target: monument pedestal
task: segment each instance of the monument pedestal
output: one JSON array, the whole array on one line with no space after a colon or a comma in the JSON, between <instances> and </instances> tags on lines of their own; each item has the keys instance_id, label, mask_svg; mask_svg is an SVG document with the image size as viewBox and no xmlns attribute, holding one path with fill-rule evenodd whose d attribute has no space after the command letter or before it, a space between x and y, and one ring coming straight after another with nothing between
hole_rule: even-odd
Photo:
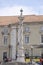
<instances>
[{"instance_id":1,"label":"monument pedestal","mask_svg":"<svg viewBox=\"0 0 43 65\"><path fill-rule=\"evenodd\" d=\"M18 56L17 61L18 62L25 62L25 58L22 56L23 57Z\"/></svg>"},{"instance_id":2,"label":"monument pedestal","mask_svg":"<svg viewBox=\"0 0 43 65\"><path fill-rule=\"evenodd\" d=\"M25 57L23 48L21 49L22 48L18 49L17 61L20 62L25 62Z\"/></svg>"}]
</instances>

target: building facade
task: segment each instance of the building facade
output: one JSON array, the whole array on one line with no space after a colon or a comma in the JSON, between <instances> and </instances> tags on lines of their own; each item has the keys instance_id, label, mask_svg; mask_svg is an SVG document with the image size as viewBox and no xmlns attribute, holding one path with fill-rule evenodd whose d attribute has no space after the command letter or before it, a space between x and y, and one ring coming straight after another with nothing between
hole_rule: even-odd
<instances>
[{"instance_id":1,"label":"building facade","mask_svg":"<svg viewBox=\"0 0 43 65\"><path fill-rule=\"evenodd\" d=\"M23 26L22 28L22 24L19 24L20 20L19 21L18 16L4 16L0 17L0 61L3 61L3 57L6 55L8 58L12 58L14 60L18 59L16 58L20 56L21 58L22 53L25 58L25 54L28 54L29 56L33 55L31 56L41 56L41 55L43 52L43 48L36 48L33 46L38 45L36 46L41 45L43 45L43 15L28 15L26 16L25 14L23 22ZM19 58L18 60L20 60ZM21 28L20 29L20 27L21 27ZM24 48L21 48L22 47Z\"/></svg>"}]
</instances>

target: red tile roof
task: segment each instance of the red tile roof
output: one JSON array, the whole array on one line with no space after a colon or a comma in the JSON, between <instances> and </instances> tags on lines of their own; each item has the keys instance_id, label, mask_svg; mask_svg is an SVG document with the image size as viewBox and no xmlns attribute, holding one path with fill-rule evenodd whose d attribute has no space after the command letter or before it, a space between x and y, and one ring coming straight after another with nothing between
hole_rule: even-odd
<instances>
[{"instance_id":1,"label":"red tile roof","mask_svg":"<svg viewBox=\"0 0 43 65\"><path fill-rule=\"evenodd\" d=\"M0 16L0 25L6 25L13 24L14 22L14 24L18 22L19 22L18 16ZM39 22L43 21L43 15L25 15L24 18L23 22Z\"/></svg>"}]
</instances>

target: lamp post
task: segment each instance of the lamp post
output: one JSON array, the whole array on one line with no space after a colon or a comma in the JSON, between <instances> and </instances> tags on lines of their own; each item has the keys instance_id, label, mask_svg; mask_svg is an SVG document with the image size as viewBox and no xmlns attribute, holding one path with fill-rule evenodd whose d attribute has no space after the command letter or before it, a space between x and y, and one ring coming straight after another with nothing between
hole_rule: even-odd
<instances>
[{"instance_id":1,"label":"lamp post","mask_svg":"<svg viewBox=\"0 0 43 65\"><path fill-rule=\"evenodd\" d=\"M24 52L23 41L23 23L24 17L22 15L23 10L21 8L20 13L21 13L19 17L18 17L20 21L19 23L19 27L20 31L19 29L20 35L20 39L18 52L18 61L23 62L24 62L25 58L24 60Z\"/></svg>"},{"instance_id":2,"label":"lamp post","mask_svg":"<svg viewBox=\"0 0 43 65\"><path fill-rule=\"evenodd\" d=\"M9 44L9 59L13 58L12 57L12 45Z\"/></svg>"},{"instance_id":3,"label":"lamp post","mask_svg":"<svg viewBox=\"0 0 43 65\"><path fill-rule=\"evenodd\" d=\"M33 46L31 46L31 63L32 65L33 54Z\"/></svg>"}]
</instances>

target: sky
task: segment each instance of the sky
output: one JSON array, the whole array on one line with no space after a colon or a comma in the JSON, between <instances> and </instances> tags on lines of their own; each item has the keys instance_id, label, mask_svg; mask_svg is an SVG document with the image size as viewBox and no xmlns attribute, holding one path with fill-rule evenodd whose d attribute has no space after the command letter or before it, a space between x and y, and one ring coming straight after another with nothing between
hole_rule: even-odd
<instances>
[{"instance_id":1,"label":"sky","mask_svg":"<svg viewBox=\"0 0 43 65\"><path fill-rule=\"evenodd\" d=\"M22 7L23 11L23 15L43 15L43 0L0 0L0 16L13 16L20 15L20 10Z\"/></svg>"}]
</instances>

